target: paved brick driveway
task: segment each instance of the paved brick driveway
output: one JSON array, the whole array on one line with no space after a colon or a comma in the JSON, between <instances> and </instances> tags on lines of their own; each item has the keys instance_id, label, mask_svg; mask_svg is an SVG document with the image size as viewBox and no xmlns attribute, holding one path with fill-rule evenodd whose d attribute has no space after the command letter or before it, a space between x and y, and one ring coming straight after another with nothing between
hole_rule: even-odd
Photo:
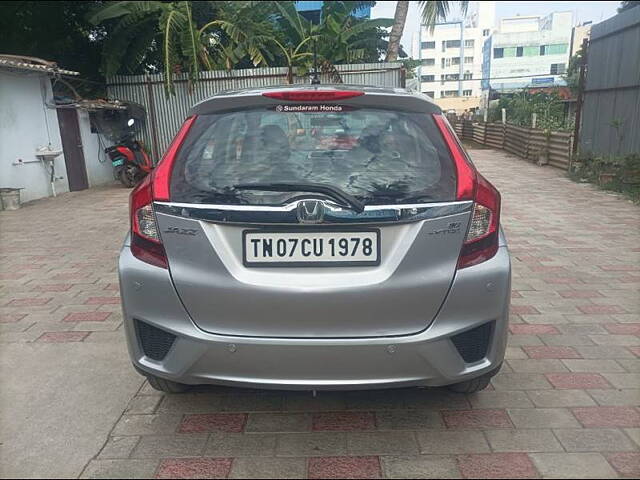
<instances>
[{"instance_id":1,"label":"paved brick driveway","mask_svg":"<svg viewBox=\"0 0 640 480\"><path fill-rule=\"evenodd\" d=\"M116 375L130 386L123 395L129 405L111 402L114 411L107 416L108 428L94 434L96 445L70 474L55 455L64 442L80 449L82 438L58 435L53 427L37 453L52 456L49 474L90 477L244 477L425 478L487 477L518 478L547 477L639 477L640 468L640 208L616 196L567 181L555 168L539 168L491 149L471 152L481 170L503 192L503 221L511 248L514 268L511 334L505 367L486 392L468 396L451 394L444 390L407 390L318 394L250 391L206 387L185 395L160 395L124 366L120 371L97 370L100 382ZM32 347L36 360L48 347L71 382L43 385L47 396L82 387L76 371L64 366L74 351L82 362L93 362L94 345L106 344L118 349L118 364L125 364L114 259L127 226L126 190L112 188L87 191L35 203L17 212L1 212L0 291L0 372L4 385L17 383L5 346L10 343L16 355ZM17 450L15 436L0 434L1 474L29 473L28 447ZM17 391L7 400L4 387L0 395L2 417L18 438L31 425L38 411L16 420L8 401L27 397L28 392ZM81 399L75 401L92 416L104 415L103 409ZM100 383L87 392L97 390L107 403L117 386L101 389ZM72 414L52 420L62 429ZM71 350L76 343L92 347L85 350Z\"/></svg>"}]
</instances>

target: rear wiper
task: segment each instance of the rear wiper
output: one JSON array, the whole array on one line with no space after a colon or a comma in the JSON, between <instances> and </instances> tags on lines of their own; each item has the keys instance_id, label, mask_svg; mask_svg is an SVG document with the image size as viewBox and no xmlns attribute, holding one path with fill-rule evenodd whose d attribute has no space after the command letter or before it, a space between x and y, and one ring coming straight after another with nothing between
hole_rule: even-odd
<instances>
[{"instance_id":1,"label":"rear wiper","mask_svg":"<svg viewBox=\"0 0 640 480\"><path fill-rule=\"evenodd\" d=\"M355 211L359 213L364 212L365 205L355 197L334 186L318 183L304 183L247 183L234 185L233 188L240 190L256 190L280 192L306 192L321 193L333 198L350 207Z\"/></svg>"}]
</instances>

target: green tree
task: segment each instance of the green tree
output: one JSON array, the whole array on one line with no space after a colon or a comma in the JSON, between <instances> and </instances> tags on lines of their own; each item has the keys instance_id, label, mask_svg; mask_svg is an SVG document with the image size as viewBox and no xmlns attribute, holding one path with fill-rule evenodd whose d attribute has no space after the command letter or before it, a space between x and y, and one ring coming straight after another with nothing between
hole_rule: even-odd
<instances>
[{"instance_id":1,"label":"green tree","mask_svg":"<svg viewBox=\"0 0 640 480\"><path fill-rule=\"evenodd\" d=\"M578 87L580 71L580 67L584 59L585 50L581 47L569 60L568 66L565 74L563 77L567 84L567 85L571 90L573 95L576 95L578 91Z\"/></svg>"},{"instance_id":2,"label":"green tree","mask_svg":"<svg viewBox=\"0 0 640 480\"><path fill-rule=\"evenodd\" d=\"M409 5L409 1L397 1L393 24L389 38L389 43L385 61L396 61L400 52L400 41L405 27L407 14ZM422 23L433 28L438 21L445 20L449 13L452 2L448 1L422 0L418 2L421 13ZM467 12L469 1L459 1L460 8L463 15Z\"/></svg>"},{"instance_id":3,"label":"green tree","mask_svg":"<svg viewBox=\"0 0 640 480\"><path fill-rule=\"evenodd\" d=\"M384 40L388 34L384 28L391 26L392 19L367 19L357 18L354 14L365 2L324 2L320 22L315 25L296 11L294 2L274 2L279 13L278 20L280 38L276 39L288 52L296 52L295 62L288 62L288 66L296 62L299 73L305 73L313 67L314 48L320 69L324 73L329 74L332 81L338 83L342 81L335 65L356 62L377 62L386 44Z\"/></svg>"},{"instance_id":4,"label":"green tree","mask_svg":"<svg viewBox=\"0 0 640 480\"><path fill-rule=\"evenodd\" d=\"M201 64L206 64L209 56L200 39L198 30L193 20L190 1L174 2L146 1L119 1L107 2L91 13L89 20L95 25L109 25L111 30L105 41L102 57L102 72L107 76L119 73L132 73L145 64L149 55L159 51L161 55L161 65L164 73L167 92L173 92L173 73L186 72L191 81L196 81ZM147 66L153 69L159 66L157 61Z\"/></svg>"},{"instance_id":5,"label":"green tree","mask_svg":"<svg viewBox=\"0 0 640 480\"><path fill-rule=\"evenodd\" d=\"M76 1L2 1L0 5L0 53L36 57L55 62L62 68L80 72L83 83L73 82L80 93L87 96L96 96L102 93L103 78L99 70L102 48L109 29L97 30L86 18L87 13L103 2L95 1L80 2Z\"/></svg>"}]
</instances>

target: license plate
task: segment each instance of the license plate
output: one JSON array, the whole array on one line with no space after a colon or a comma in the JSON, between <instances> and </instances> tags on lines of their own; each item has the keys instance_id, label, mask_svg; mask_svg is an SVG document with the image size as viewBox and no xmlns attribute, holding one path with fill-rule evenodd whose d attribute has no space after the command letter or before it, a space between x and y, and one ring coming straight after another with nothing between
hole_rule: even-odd
<instances>
[{"instance_id":1,"label":"license plate","mask_svg":"<svg viewBox=\"0 0 640 480\"><path fill-rule=\"evenodd\" d=\"M120 166L124 164L124 160L122 159L112 160L112 166Z\"/></svg>"},{"instance_id":2,"label":"license plate","mask_svg":"<svg viewBox=\"0 0 640 480\"><path fill-rule=\"evenodd\" d=\"M303 266L374 266L380 264L380 230L370 230L344 231L279 231L247 230L243 231L243 262L246 267Z\"/></svg>"}]
</instances>

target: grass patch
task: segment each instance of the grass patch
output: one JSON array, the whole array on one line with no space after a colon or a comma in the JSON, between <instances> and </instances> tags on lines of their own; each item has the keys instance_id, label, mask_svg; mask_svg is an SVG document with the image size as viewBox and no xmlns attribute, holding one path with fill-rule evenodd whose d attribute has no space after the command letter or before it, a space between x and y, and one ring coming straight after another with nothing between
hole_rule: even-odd
<instances>
[{"instance_id":1,"label":"grass patch","mask_svg":"<svg viewBox=\"0 0 640 480\"><path fill-rule=\"evenodd\" d=\"M640 154L636 153L616 156L604 156L589 154L584 154L574 161L568 174L571 179L578 182L595 184L604 190L622 193L636 203L640 203Z\"/></svg>"}]
</instances>

